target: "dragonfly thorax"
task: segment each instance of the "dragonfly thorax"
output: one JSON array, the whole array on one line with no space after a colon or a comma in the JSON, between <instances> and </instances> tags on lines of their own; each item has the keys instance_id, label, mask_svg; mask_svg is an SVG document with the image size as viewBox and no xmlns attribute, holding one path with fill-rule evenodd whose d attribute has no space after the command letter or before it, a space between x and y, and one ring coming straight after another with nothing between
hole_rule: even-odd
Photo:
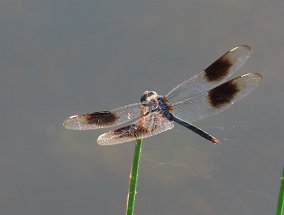
<instances>
[{"instance_id":1,"label":"dragonfly thorax","mask_svg":"<svg viewBox=\"0 0 284 215\"><path fill-rule=\"evenodd\" d=\"M145 116L146 115L151 112L155 111L170 112L172 111L172 106L170 102L163 96L158 95L156 92L152 91L145 91L141 98L141 103L145 108L146 106L145 113L146 112Z\"/></svg>"}]
</instances>

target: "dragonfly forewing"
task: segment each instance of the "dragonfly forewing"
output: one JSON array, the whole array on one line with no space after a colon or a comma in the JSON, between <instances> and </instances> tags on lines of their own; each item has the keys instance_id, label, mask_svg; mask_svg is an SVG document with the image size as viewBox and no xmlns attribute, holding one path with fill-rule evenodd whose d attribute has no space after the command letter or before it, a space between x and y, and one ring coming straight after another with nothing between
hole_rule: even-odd
<instances>
[{"instance_id":1,"label":"dragonfly forewing","mask_svg":"<svg viewBox=\"0 0 284 215\"><path fill-rule=\"evenodd\" d=\"M75 130L87 130L110 127L122 124L132 120L134 120L140 116L141 112L141 104L139 103L134 103L136 104L132 104L114 109L109 111L105 111L89 113L79 114L81 115L75 115L70 117L64 121L63 126L68 129Z\"/></svg>"},{"instance_id":2,"label":"dragonfly forewing","mask_svg":"<svg viewBox=\"0 0 284 215\"><path fill-rule=\"evenodd\" d=\"M227 52L203 71L185 81L179 85L169 92L166 96L170 101L172 103L178 102L188 98L196 95L202 92L205 92L224 82L235 72L244 64L251 54L251 48L246 45L241 45L232 49Z\"/></svg>"}]
</instances>

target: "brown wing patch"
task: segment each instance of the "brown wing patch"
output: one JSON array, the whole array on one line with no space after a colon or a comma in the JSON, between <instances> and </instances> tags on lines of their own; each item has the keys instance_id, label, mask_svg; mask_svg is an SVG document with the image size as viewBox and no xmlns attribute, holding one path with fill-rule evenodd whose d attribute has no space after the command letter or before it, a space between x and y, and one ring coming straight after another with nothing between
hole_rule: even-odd
<instances>
[{"instance_id":1,"label":"brown wing patch","mask_svg":"<svg viewBox=\"0 0 284 215\"><path fill-rule=\"evenodd\" d=\"M106 133L99 136L97 140L98 144L101 145L112 145L125 142L129 142L129 141L144 137L145 136L149 136L150 134L149 130L146 128L145 127L134 124L131 124Z\"/></svg>"},{"instance_id":2,"label":"brown wing patch","mask_svg":"<svg viewBox=\"0 0 284 215\"><path fill-rule=\"evenodd\" d=\"M113 135L119 138L124 137L130 138L134 137L137 138L141 137L148 132L149 132L148 129L142 126L138 126L134 124L130 124L132 125L125 126L121 128L119 128L113 131L112 132Z\"/></svg>"},{"instance_id":3,"label":"brown wing patch","mask_svg":"<svg viewBox=\"0 0 284 215\"><path fill-rule=\"evenodd\" d=\"M205 70L205 78L210 82L219 81L223 79L228 73L230 69L230 68L233 64L229 58L228 57L228 51L227 53L217 60L206 69Z\"/></svg>"},{"instance_id":4,"label":"brown wing patch","mask_svg":"<svg viewBox=\"0 0 284 215\"><path fill-rule=\"evenodd\" d=\"M238 84L233 80L231 80L213 89L208 92L208 96L210 104L215 108L220 108L225 105L232 102L234 98L240 90Z\"/></svg>"},{"instance_id":5,"label":"brown wing patch","mask_svg":"<svg viewBox=\"0 0 284 215\"><path fill-rule=\"evenodd\" d=\"M115 114L109 111L101 111L103 112L86 113L81 116L84 117L86 121L86 123L91 124L95 124L99 126L110 125L114 123L118 118Z\"/></svg>"}]
</instances>

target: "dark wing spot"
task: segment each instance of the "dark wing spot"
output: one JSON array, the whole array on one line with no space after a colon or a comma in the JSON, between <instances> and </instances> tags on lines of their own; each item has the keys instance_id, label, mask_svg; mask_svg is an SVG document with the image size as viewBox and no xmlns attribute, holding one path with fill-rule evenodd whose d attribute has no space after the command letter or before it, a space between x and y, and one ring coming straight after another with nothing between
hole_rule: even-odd
<instances>
[{"instance_id":1,"label":"dark wing spot","mask_svg":"<svg viewBox=\"0 0 284 215\"><path fill-rule=\"evenodd\" d=\"M133 137L134 132L135 124L130 124L132 125L125 126L112 131L113 135L117 136L118 137Z\"/></svg>"},{"instance_id":2,"label":"dark wing spot","mask_svg":"<svg viewBox=\"0 0 284 215\"><path fill-rule=\"evenodd\" d=\"M130 124L132 125L125 126L117 129L113 131L112 130L113 135L114 135L119 138L127 137L132 138L132 137L139 138L143 136L144 134L148 132L148 129L144 127L135 125L136 124Z\"/></svg>"},{"instance_id":3,"label":"dark wing spot","mask_svg":"<svg viewBox=\"0 0 284 215\"><path fill-rule=\"evenodd\" d=\"M205 70L205 77L209 82L218 81L222 80L228 73L230 68L233 64L227 56L227 53L217 60L207 68Z\"/></svg>"},{"instance_id":4,"label":"dark wing spot","mask_svg":"<svg viewBox=\"0 0 284 215\"><path fill-rule=\"evenodd\" d=\"M84 118L85 118L88 124L95 124L99 126L110 125L114 123L118 118L115 114L108 111L101 111L103 112L99 112L89 113L83 114Z\"/></svg>"},{"instance_id":5,"label":"dark wing spot","mask_svg":"<svg viewBox=\"0 0 284 215\"><path fill-rule=\"evenodd\" d=\"M208 95L209 103L215 108L219 108L229 103L233 100L235 96L239 91L240 90L237 83L233 80L231 80L209 91Z\"/></svg>"}]
</instances>

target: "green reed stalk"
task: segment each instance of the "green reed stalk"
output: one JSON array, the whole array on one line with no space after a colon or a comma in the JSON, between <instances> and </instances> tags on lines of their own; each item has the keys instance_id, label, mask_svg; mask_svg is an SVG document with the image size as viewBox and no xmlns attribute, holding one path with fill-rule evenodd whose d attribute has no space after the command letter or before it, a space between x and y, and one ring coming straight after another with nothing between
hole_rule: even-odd
<instances>
[{"instance_id":1,"label":"green reed stalk","mask_svg":"<svg viewBox=\"0 0 284 215\"><path fill-rule=\"evenodd\" d=\"M281 179L280 186L279 194L278 198L278 202L276 215L283 215L284 209L284 168L283 166Z\"/></svg>"},{"instance_id":2,"label":"green reed stalk","mask_svg":"<svg viewBox=\"0 0 284 215\"><path fill-rule=\"evenodd\" d=\"M137 188L137 184L139 168L139 165L141 153L142 141L141 139L137 139L136 145L135 148L134 157L131 172L130 174L129 187L127 201L126 215L132 215L134 214L135 196L136 198Z\"/></svg>"}]
</instances>

